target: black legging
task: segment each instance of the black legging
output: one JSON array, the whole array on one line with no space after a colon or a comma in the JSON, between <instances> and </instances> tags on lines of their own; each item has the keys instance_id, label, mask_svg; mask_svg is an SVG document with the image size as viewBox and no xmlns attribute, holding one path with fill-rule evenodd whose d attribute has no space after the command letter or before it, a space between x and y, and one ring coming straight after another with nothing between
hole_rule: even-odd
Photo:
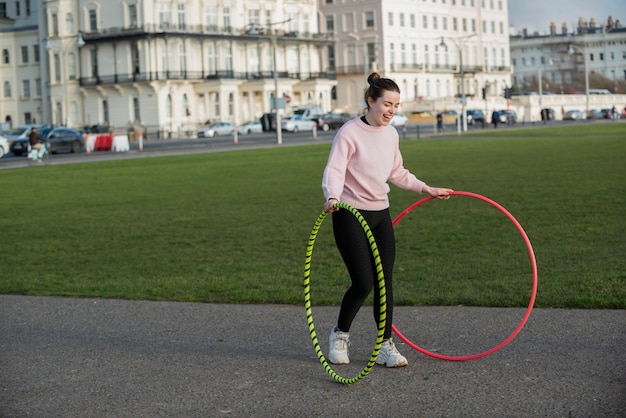
<instances>
[{"instance_id":1,"label":"black legging","mask_svg":"<svg viewBox=\"0 0 626 418\"><path fill-rule=\"evenodd\" d=\"M350 288L345 293L341 307L337 326L341 331L348 332L353 320L373 287L375 292L373 311L375 320L378 324L380 306L378 280L370 245L361 225L353 214L346 210L341 209L332 213L334 236L337 245L352 281ZM387 339L391 337L391 328L393 317L393 296L392 275L395 258L395 237L390 216L389 209L378 211L358 210L368 224L376 242L382 264L386 287L386 326L383 338Z\"/></svg>"}]
</instances>

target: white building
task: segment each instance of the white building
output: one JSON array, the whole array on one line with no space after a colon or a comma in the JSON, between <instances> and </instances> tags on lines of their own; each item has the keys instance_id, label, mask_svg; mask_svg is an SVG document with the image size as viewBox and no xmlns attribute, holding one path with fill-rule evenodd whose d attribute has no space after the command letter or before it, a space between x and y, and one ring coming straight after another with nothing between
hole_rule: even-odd
<instances>
[{"instance_id":1,"label":"white building","mask_svg":"<svg viewBox=\"0 0 626 418\"><path fill-rule=\"evenodd\" d=\"M77 127L104 123L122 129L131 124L140 124L161 137L179 136L194 133L198 126L210 121L220 120L241 123L271 111L270 102L275 93L291 105L318 105L329 111L331 107L331 90L337 84L325 54L334 41L319 32L316 0L177 0L18 0L9 2L0 1L0 37L2 93L0 97L0 118L12 125L31 122L61 124Z\"/></svg>"},{"instance_id":2,"label":"white building","mask_svg":"<svg viewBox=\"0 0 626 418\"><path fill-rule=\"evenodd\" d=\"M597 26L592 18L588 24L581 19L578 26L574 32L569 32L565 23L557 32L556 24L552 23L549 34L544 35L523 33L510 38L512 64L514 68L513 83L523 91L528 90L529 86L538 87L537 81L540 76L543 80L542 90L560 94L563 83L584 85L585 73L597 73L612 81L626 81L626 28L609 18L607 25Z\"/></svg>"},{"instance_id":3,"label":"white building","mask_svg":"<svg viewBox=\"0 0 626 418\"><path fill-rule=\"evenodd\" d=\"M362 110L366 75L374 70L398 82L401 89L404 111L435 108L460 108L460 97L464 94L468 100L468 106L483 107L482 88L486 89L487 96L501 96L505 87L510 86L510 68L507 1L503 0L320 0L321 31L333 35L337 41L335 49L329 51L330 68L336 68L338 82L335 107L353 114Z\"/></svg>"}]
</instances>

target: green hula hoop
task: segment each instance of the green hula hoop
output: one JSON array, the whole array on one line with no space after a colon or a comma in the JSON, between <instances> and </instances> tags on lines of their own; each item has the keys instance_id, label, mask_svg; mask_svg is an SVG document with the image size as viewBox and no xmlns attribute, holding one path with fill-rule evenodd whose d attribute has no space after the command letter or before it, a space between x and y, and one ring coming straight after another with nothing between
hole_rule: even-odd
<instances>
[{"instance_id":1,"label":"green hula hoop","mask_svg":"<svg viewBox=\"0 0 626 418\"><path fill-rule=\"evenodd\" d=\"M322 223L327 216L327 212L322 212L315 223L310 236L305 259L304 284L304 296L308 327L312 341L317 357L328 374L339 383L346 384L352 384L357 382L366 376L374 366L383 342L386 319L386 290L383 270L377 246L369 225L358 211L347 203L335 203L334 207L350 211L357 219L360 223L368 239L374 260L376 269L378 283L380 302L380 307L377 338L373 352L366 366L357 376L350 378L346 378L339 375L332 369L322 352L315 329L311 305L310 290L310 283L311 261L315 242L317 235Z\"/></svg>"}]
</instances>

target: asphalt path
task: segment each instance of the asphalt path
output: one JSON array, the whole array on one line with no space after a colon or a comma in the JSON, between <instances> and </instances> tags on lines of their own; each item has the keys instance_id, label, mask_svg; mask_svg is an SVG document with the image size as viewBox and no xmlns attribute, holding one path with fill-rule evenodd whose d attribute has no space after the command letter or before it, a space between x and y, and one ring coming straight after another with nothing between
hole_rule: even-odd
<instances>
[{"instance_id":1,"label":"asphalt path","mask_svg":"<svg viewBox=\"0 0 626 418\"><path fill-rule=\"evenodd\" d=\"M230 305L0 295L0 417L291 417L298 416L397 417L626 417L626 310L587 310L535 309L523 329L511 343L495 353L478 360L462 362L444 361L425 356L397 341L398 349L408 358L409 366L393 370L377 365L361 381L347 386L333 380L317 359L309 336L304 307L287 305ZM503 341L521 319L526 309L453 307L397 307L394 322L402 333L431 352L459 356L484 352ZM375 328L370 306L362 308L351 330L351 364L334 368L343 377L355 377L366 366L375 342ZM323 352L327 353L327 335L337 315L338 307L313 307L313 315ZM294 278L295 287L301 278Z\"/></svg>"}]
</instances>

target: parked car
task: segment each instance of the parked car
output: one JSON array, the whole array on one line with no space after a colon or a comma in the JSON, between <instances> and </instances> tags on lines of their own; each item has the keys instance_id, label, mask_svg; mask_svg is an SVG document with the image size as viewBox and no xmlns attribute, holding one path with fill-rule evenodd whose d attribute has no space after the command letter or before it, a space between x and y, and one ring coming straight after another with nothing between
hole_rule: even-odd
<instances>
[{"instance_id":1,"label":"parked car","mask_svg":"<svg viewBox=\"0 0 626 418\"><path fill-rule=\"evenodd\" d=\"M10 145L10 151L14 153L14 155L19 156L27 152L28 146L28 138L33 127L40 128L40 125L28 124L30 125L20 125L6 132L5 132L4 136L8 141Z\"/></svg>"},{"instance_id":2,"label":"parked car","mask_svg":"<svg viewBox=\"0 0 626 418\"><path fill-rule=\"evenodd\" d=\"M468 109L466 110L467 120L467 124L469 125L473 125L479 123L484 124L485 122L485 117L483 111L479 109Z\"/></svg>"},{"instance_id":3,"label":"parked car","mask_svg":"<svg viewBox=\"0 0 626 418\"><path fill-rule=\"evenodd\" d=\"M606 109L601 109L601 113L603 118L608 119L612 119L612 113L613 113L611 108L604 108Z\"/></svg>"},{"instance_id":4,"label":"parked car","mask_svg":"<svg viewBox=\"0 0 626 418\"><path fill-rule=\"evenodd\" d=\"M339 128L346 122L351 119L346 115L339 114L333 113L328 113L324 115L319 119L319 128L327 132L330 128L334 130Z\"/></svg>"},{"instance_id":5,"label":"parked car","mask_svg":"<svg viewBox=\"0 0 626 418\"><path fill-rule=\"evenodd\" d=\"M300 115L293 115L288 117L283 118L281 122L281 126L282 130L288 131L294 133L302 131L312 131L317 124L315 121L306 118Z\"/></svg>"},{"instance_id":6,"label":"parked car","mask_svg":"<svg viewBox=\"0 0 626 418\"><path fill-rule=\"evenodd\" d=\"M585 115L583 111L576 109L572 109L574 110L570 110L566 111L563 117L564 120L578 120L585 119Z\"/></svg>"},{"instance_id":7,"label":"parked car","mask_svg":"<svg viewBox=\"0 0 626 418\"><path fill-rule=\"evenodd\" d=\"M197 133L198 138L205 138L203 137L211 138L216 136L229 135L234 134L234 125L229 122L218 122L201 129Z\"/></svg>"},{"instance_id":8,"label":"parked car","mask_svg":"<svg viewBox=\"0 0 626 418\"><path fill-rule=\"evenodd\" d=\"M401 126L405 126L408 122L408 117L401 113L396 113L393 117L390 123L393 126L399 127Z\"/></svg>"},{"instance_id":9,"label":"parked car","mask_svg":"<svg viewBox=\"0 0 626 418\"><path fill-rule=\"evenodd\" d=\"M45 139L49 146L48 150L52 153L65 152L77 153L80 152L84 145L83 133L75 129L64 127L46 127L39 130L39 136Z\"/></svg>"},{"instance_id":10,"label":"parked car","mask_svg":"<svg viewBox=\"0 0 626 418\"><path fill-rule=\"evenodd\" d=\"M506 123L513 124L517 122L517 115L515 110L511 109L505 110L507 109L501 109L503 110L498 110L497 112L499 116L499 122L502 123Z\"/></svg>"},{"instance_id":11,"label":"parked car","mask_svg":"<svg viewBox=\"0 0 626 418\"><path fill-rule=\"evenodd\" d=\"M587 119L599 119L603 118L602 112L600 110L596 109L590 109L587 113Z\"/></svg>"},{"instance_id":12,"label":"parked car","mask_svg":"<svg viewBox=\"0 0 626 418\"><path fill-rule=\"evenodd\" d=\"M261 133L263 132L263 128L262 124L260 120L253 120L238 126L238 132L242 134Z\"/></svg>"},{"instance_id":13,"label":"parked car","mask_svg":"<svg viewBox=\"0 0 626 418\"><path fill-rule=\"evenodd\" d=\"M2 158L5 154L9 152L9 144L7 139L1 136L0 137L0 158Z\"/></svg>"}]
</instances>

